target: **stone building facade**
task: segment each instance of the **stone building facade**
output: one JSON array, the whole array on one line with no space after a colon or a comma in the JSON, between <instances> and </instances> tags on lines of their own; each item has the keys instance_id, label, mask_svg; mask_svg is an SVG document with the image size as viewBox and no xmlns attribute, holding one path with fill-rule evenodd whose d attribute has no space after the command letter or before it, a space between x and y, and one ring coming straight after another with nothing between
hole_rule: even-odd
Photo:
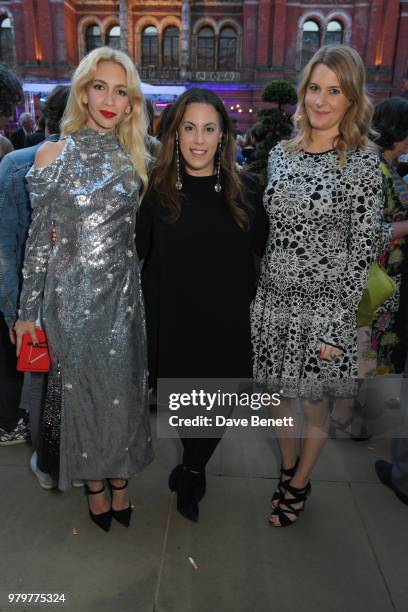
<instances>
[{"instance_id":1,"label":"stone building facade","mask_svg":"<svg viewBox=\"0 0 408 612\"><path fill-rule=\"evenodd\" d=\"M253 112L262 105L260 98L263 84L272 78L284 78L296 83L301 67L321 44L341 42L352 46L360 52L366 64L369 88L376 98L404 94L408 85L408 0L224 0L0 0L0 61L14 65L25 81L55 81L67 79L78 62L87 51L102 44L125 49L134 60L144 80L153 84L164 83L208 86L219 93L243 127L254 122Z\"/></svg>"}]
</instances>

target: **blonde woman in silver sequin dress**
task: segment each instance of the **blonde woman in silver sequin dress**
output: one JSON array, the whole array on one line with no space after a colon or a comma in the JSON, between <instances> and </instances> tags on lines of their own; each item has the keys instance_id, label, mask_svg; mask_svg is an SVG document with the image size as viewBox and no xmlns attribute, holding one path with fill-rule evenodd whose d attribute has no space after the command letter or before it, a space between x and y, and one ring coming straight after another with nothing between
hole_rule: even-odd
<instances>
[{"instance_id":1,"label":"blonde woman in silver sequin dress","mask_svg":"<svg viewBox=\"0 0 408 612\"><path fill-rule=\"evenodd\" d=\"M143 469L152 459L147 396L147 368L144 312L134 239L135 221L139 198L147 183L145 142L146 126L140 81L132 62L124 53L101 47L87 55L77 68L62 125L62 140L57 143L46 142L38 151L34 167L27 176L34 214L26 249L23 288L20 303L20 318L16 325L17 350L20 350L22 334L27 332L36 340L34 324L41 303L53 363L43 423L46 441L43 461L51 460L57 446L58 487L64 491L74 479L86 479L90 518L102 528L109 531L112 517L128 527L132 510L126 488L128 478ZM50 226L55 227L59 239L53 247L50 237ZM104 479L109 479L111 500L106 496Z\"/></svg>"}]
</instances>

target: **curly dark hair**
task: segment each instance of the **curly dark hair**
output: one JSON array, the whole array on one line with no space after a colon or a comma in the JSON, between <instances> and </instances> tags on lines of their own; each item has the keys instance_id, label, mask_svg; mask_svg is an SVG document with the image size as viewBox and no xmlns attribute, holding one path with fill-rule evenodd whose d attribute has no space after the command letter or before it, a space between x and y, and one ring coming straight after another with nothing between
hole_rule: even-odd
<instances>
[{"instance_id":1,"label":"curly dark hair","mask_svg":"<svg viewBox=\"0 0 408 612\"><path fill-rule=\"evenodd\" d=\"M158 124L156 128L156 137L161 143L168 124L170 124L172 120L172 113L174 112L175 104L168 104L161 113Z\"/></svg>"},{"instance_id":2,"label":"curly dark hair","mask_svg":"<svg viewBox=\"0 0 408 612\"><path fill-rule=\"evenodd\" d=\"M408 137L408 100L400 97L393 97L385 100L376 105L372 122L372 126L379 135L375 140L376 144L383 150L389 150L393 149L395 143L399 142Z\"/></svg>"},{"instance_id":3,"label":"curly dark hair","mask_svg":"<svg viewBox=\"0 0 408 612\"><path fill-rule=\"evenodd\" d=\"M0 64L0 116L11 116L14 112L15 106L21 103L24 98L21 84L16 75L9 70L5 66Z\"/></svg>"},{"instance_id":4,"label":"curly dark hair","mask_svg":"<svg viewBox=\"0 0 408 612\"><path fill-rule=\"evenodd\" d=\"M203 88L193 88L184 92L170 108L165 117L161 137L162 146L152 173L150 184L151 191L159 196L162 205L167 213L168 221L172 223L179 218L182 208L182 195L175 187L177 173L175 151L176 133L185 113L187 106L194 103L207 104L214 107L220 118L223 136L220 152L220 163L224 194L227 206L233 218L240 228L247 232L249 228L249 217L246 208L241 205L243 198L243 188L235 167L236 148L232 124L223 102L213 91ZM184 173L184 164L181 154L180 159L180 170Z\"/></svg>"},{"instance_id":5,"label":"curly dark hair","mask_svg":"<svg viewBox=\"0 0 408 612\"><path fill-rule=\"evenodd\" d=\"M70 90L70 86L59 85L53 89L47 100L43 111L46 121L47 128L50 134L60 134L60 123L66 107Z\"/></svg>"}]
</instances>

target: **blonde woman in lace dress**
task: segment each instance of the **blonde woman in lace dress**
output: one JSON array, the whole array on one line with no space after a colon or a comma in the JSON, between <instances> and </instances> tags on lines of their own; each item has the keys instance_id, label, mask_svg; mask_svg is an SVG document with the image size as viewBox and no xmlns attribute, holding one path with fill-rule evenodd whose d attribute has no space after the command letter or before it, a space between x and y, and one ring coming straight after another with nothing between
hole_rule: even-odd
<instances>
[{"instance_id":1,"label":"blonde woman in lace dress","mask_svg":"<svg viewBox=\"0 0 408 612\"><path fill-rule=\"evenodd\" d=\"M310 474L326 442L328 426L328 397L350 397L354 392L357 364L356 310L364 289L369 268L376 255L382 205L382 181L379 158L367 135L373 109L365 93L364 65L357 52L345 46L321 47L305 68L300 84L296 137L273 148L269 156L268 182L263 201L270 221L270 235L262 265L257 293L252 310L252 335L254 351L254 378L272 391L279 391L282 399L280 409L282 415L291 415L291 399L300 398L304 416L301 451L298 458L294 431L281 430L277 437L282 459L280 484L272 499L271 526L288 526L297 520L311 491Z\"/></svg>"}]
</instances>

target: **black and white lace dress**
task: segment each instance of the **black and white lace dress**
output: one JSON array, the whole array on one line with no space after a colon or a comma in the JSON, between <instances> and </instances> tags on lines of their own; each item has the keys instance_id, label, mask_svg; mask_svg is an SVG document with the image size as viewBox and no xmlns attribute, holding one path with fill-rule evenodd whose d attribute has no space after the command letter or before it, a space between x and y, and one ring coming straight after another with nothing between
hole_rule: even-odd
<instances>
[{"instance_id":1,"label":"black and white lace dress","mask_svg":"<svg viewBox=\"0 0 408 612\"><path fill-rule=\"evenodd\" d=\"M381 239L382 181L379 159L375 152L361 149L349 152L346 167L338 169L338 153L334 150L318 154L306 153L290 154L279 144L270 151L268 170L268 183L264 196L264 205L270 221L270 234L262 264L256 297L252 306L252 337L254 353L254 379L272 389L280 391L283 397L297 397L318 400L325 394L346 397L352 395L357 369L356 311L364 289L369 267L376 257ZM320 360L319 353L322 341L343 349L343 355L331 362Z\"/></svg>"}]
</instances>

